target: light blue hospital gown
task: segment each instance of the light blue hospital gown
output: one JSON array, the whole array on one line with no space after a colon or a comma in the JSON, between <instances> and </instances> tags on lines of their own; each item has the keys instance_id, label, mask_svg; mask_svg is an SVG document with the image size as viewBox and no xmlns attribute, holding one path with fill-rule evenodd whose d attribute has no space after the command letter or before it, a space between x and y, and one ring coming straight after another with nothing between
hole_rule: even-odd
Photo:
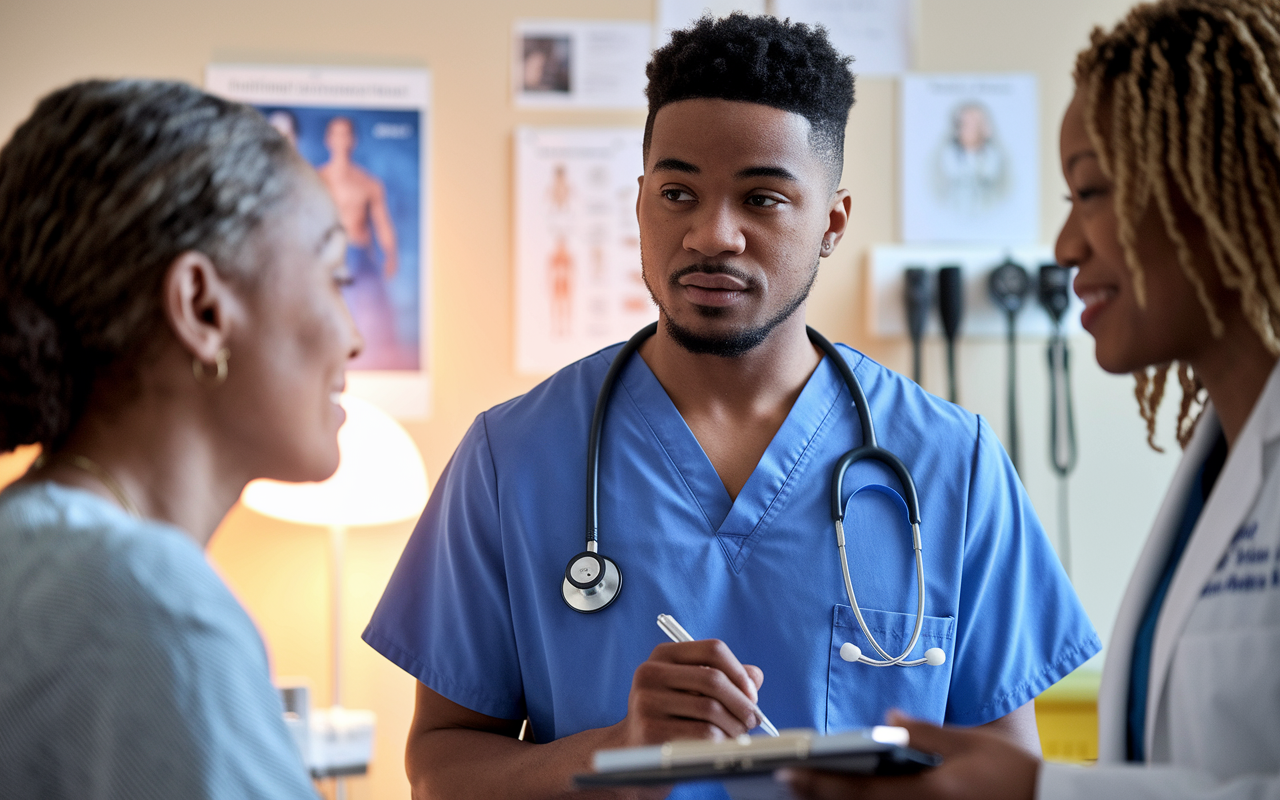
<instances>
[{"instance_id":1,"label":"light blue hospital gown","mask_svg":"<svg viewBox=\"0 0 1280 800\"><path fill-rule=\"evenodd\" d=\"M511 720L528 716L540 743L623 719L633 672L665 638L654 621L659 613L673 614L695 638L722 638L742 661L764 669L760 706L779 728L807 727L830 732L880 723L895 706L921 718L963 725L988 723L1022 706L1098 651L1100 645L997 438L981 418L937 398L850 348L842 349L866 391L880 443L903 458L918 483L927 585L923 633L912 657L938 646L948 655L943 667L881 668L844 662L838 652L846 640L873 652L858 630L844 590L829 502L833 464L862 439L857 416L839 372L825 359L819 364L739 496L732 502L707 456L642 358L634 357L622 372L607 411L600 466L600 552L616 560L624 574L620 598L602 613L582 614L568 608L560 595L565 565L585 545L586 443L593 405L616 345L567 367L528 393L481 414L468 432L441 478L363 637L371 646L441 695L480 713ZM845 482L849 566L864 617L881 643L895 656L908 640L915 619L916 585L909 527L894 475L875 462L853 465ZM723 797L720 787L694 784L677 788L672 797Z\"/></svg>"},{"instance_id":2,"label":"light blue hospital gown","mask_svg":"<svg viewBox=\"0 0 1280 800\"><path fill-rule=\"evenodd\" d=\"M131 518L115 506L87 492L50 483L19 483L0 493L0 797L93 800L105 799L316 798L315 792L282 719L280 701L269 681L266 655L259 633L194 541L172 526Z\"/></svg>"}]
</instances>

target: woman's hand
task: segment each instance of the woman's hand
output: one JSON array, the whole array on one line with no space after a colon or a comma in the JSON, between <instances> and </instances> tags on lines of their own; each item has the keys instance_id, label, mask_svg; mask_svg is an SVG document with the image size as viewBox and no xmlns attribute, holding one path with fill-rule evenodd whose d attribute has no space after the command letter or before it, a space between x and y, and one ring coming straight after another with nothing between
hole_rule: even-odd
<instances>
[{"instance_id":1,"label":"woman's hand","mask_svg":"<svg viewBox=\"0 0 1280 800\"><path fill-rule=\"evenodd\" d=\"M806 770L783 770L778 778L789 784L795 796L820 800L876 800L883 798L926 800L1029 800L1034 797L1040 762L1036 757L999 736L982 730L941 727L911 719L897 712L891 712L887 724L903 726L910 732L910 745L913 749L940 754L944 760L940 766L910 777L867 777Z\"/></svg>"}]
</instances>

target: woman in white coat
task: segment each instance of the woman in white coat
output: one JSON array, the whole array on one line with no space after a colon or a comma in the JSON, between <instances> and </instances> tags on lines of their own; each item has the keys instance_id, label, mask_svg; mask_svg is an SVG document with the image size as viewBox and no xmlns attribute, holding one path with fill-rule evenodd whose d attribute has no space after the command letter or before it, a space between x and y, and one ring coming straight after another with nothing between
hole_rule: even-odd
<instances>
[{"instance_id":1,"label":"woman in white coat","mask_svg":"<svg viewBox=\"0 0 1280 800\"><path fill-rule=\"evenodd\" d=\"M1280 0L1167 0L1135 8L1112 32L1097 30L1076 63L1076 93L1062 121L1061 157L1073 207L1056 243L1058 261L1080 268L1074 288L1086 305L1081 324L1095 337L1097 360L1108 372L1137 374L1137 398L1151 438L1167 375L1175 372L1183 389L1177 436L1186 450L1125 595L1109 648L1099 702L1099 765L1087 769L1047 764L983 732L940 728L891 715L891 721L908 726L914 746L943 754L944 765L918 778L858 780L807 772L784 775L798 795L822 798L1280 798L1280 367ZM1203 414L1193 413L1207 393Z\"/></svg>"}]
</instances>

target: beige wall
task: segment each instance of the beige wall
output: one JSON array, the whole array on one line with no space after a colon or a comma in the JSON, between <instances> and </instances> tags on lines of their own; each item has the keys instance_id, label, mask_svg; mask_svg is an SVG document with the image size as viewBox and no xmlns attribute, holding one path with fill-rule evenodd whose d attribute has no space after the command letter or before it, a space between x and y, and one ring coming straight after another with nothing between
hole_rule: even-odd
<instances>
[{"instance_id":1,"label":"beige wall","mask_svg":"<svg viewBox=\"0 0 1280 800\"><path fill-rule=\"evenodd\" d=\"M433 413L427 420L407 425L420 445L430 474L437 476L475 413L534 384L512 371L512 132L514 124L642 124L640 112L516 112L508 99L508 38L511 22L518 17L649 19L653 0L478 0L474 2L286 0L222 0L214 4L163 0L6 0L0 7L0 138L6 138L39 96L62 83L89 76L150 76L199 82L210 60L429 66L434 82L432 266ZM1175 459L1146 451L1127 378L1104 376L1093 363L1088 337L1074 343L1081 456L1071 501L1077 587L1105 639L1125 580ZM1066 210L1056 160L1057 122L1071 92L1070 68L1092 25L1117 20L1128 0L920 0L919 70L1031 70L1041 79L1043 238L1050 243ZM265 631L278 673L310 675L321 699L328 695L324 533L270 521L237 508L214 541L211 555ZM862 348L896 369L908 367L905 343L872 339L862 323L863 263L868 245L894 241L897 229L896 146L898 106L895 81L862 79L848 135L845 185L853 192L853 229L824 268L810 305L810 321L830 336ZM353 784L354 797L404 797L402 750L412 704L412 681L356 640L409 533L408 523L353 534L349 545L345 698L350 706L375 708L380 718L379 745L372 775ZM1056 489L1046 464L1043 343L1027 343L1021 353L1025 482L1048 529L1054 531ZM961 353L961 399L1003 432L1003 348L989 342L966 344ZM940 375L940 353L935 344L928 350L930 374ZM881 421L884 439L892 443L892 424Z\"/></svg>"}]
</instances>

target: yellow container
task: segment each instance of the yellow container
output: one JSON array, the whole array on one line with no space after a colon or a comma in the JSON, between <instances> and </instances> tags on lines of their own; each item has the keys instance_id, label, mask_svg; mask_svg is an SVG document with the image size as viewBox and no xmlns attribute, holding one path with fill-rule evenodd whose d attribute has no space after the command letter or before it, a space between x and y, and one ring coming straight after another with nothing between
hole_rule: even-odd
<instances>
[{"instance_id":1,"label":"yellow container","mask_svg":"<svg viewBox=\"0 0 1280 800\"><path fill-rule=\"evenodd\" d=\"M1052 686L1036 699L1035 708L1043 756L1048 761L1082 764L1096 762L1098 749L1097 738L1098 725L1097 714L1097 699L1101 676L1099 671L1080 668Z\"/></svg>"}]
</instances>

